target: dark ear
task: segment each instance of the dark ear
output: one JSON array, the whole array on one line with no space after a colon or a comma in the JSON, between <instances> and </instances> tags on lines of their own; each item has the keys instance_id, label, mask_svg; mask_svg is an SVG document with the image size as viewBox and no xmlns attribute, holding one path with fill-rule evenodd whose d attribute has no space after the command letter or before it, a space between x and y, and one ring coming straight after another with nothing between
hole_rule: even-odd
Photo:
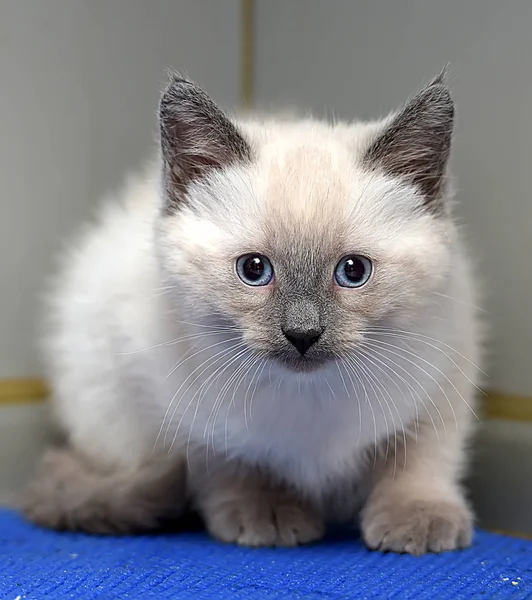
<instances>
[{"instance_id":1,"label":"dark ear","mask_svg":"<svg viewBox=\"0 0 532 600\"><path fill-rule=\"evenodd\" d=\"M409 101L401 111L396 114L367 151L364 158L365 165L403 179L415 185L425 197L425 203L437 210L441 205L440 201L445 191L445 183L446 169L450 152L454 118L454 104L445 80L446 74L445 69L441 74Z\"/></svg>"},{"instance_id":2,"label":"dark ear","mask_svg":"<svg viewBox=\"0 0 532 600\"><path fill-rule=\"evenodd\" d=\"M187 185L216 169L221 169L239 161L247 161L251 159L251 149L232 122L204 91L191 82L175 74L171 74L171 79L160 100L159 113L160 136L167 198L167 211L172 212L184 199Z\"/></svg>"}]
</instances>

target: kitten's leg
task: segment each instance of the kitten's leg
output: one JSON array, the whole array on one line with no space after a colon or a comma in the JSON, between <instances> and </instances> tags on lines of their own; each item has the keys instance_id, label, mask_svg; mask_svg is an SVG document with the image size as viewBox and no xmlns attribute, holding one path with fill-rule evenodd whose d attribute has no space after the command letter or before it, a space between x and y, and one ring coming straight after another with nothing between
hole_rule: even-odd
<instances>
[{"instance_id":1,"label":"kitten's leg","mask_svg":"<svg viewBox=\"0 0 532 600\"><path fill-rule=\"evenodd\" d=\"M246 546L283 546L287 547L314 542L322 537L324 529L322 519L314 508L296 494L272 483L270 479L255 469L241 465L231 467L227 465L219 465L213 473L192 476L195 503L201 514L209 531L215 538L228 543L235 543Z\"/></svg>"},{"instance_id":2,"label":"kitten's leg","mask_svg":"<svg viewBox=\"0 0 532 600\"><path fill-rule=\"evenodd\" d=\"M392 456L385 463L377 464L373 474L372 490L361 516L362 533L366 544L373 549L409 553L417 555L427 552L438 552L466 547L471 544L473 516L466 502L457 480L463 458L463 433L457 430L454 422L448 422L445 433L440 430L437 435L432 423L420 425L417 441L407 438L406 454L403 447L399 448L396 457Z\"/></svg>"},{"instance_id":3,"label":"kitten's leg","mask_svg":"<svg viewBox=\"0 0 532 600\"><path fill-rule=\"evenodd\" d=\"M22 507L27 518L40 525L61 530L74 530L100 534L107 534L140 532L158 529L162 520L178 517L183 509L186 499L185 465L166 459L155 460L133 470L111 471L99 470L85 458L70 448L47 451L40 465L36 476L23 495Z\"/></svg>"}]
</instances>

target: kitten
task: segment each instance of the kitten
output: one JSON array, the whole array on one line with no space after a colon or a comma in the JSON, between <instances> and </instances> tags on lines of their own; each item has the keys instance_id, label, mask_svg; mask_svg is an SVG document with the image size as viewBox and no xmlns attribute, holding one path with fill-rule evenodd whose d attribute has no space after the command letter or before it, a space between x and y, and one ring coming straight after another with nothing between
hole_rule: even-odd
<instances>
[{"instance_id":1,"label":"kitten","mask_svg":"<svg viewBox=\"0 0 532 600\"><path fill-rule=\"evenodd\" d=\"M472 428L478 348L474 290L466 256L451 216L447 168L453 127L454 105L442 73L400 110L379 122L330 124L318 121L230 120L199 87L174 75L159 103L161 155L156 164L130 182L117 199L107 204L98 221L74 244L52 293L50 327L45 346L56 416L69 445L48 454L25 498L25 513L35 522L52 527L99 532L147 531L191 506L200 513L213 537L249 546L290 546L319 540L327 521L359 519L363 536L369 548L417 554L468 546L472 535L472 514L460 487L466 442Z\"/></svg>"}]
</instances>

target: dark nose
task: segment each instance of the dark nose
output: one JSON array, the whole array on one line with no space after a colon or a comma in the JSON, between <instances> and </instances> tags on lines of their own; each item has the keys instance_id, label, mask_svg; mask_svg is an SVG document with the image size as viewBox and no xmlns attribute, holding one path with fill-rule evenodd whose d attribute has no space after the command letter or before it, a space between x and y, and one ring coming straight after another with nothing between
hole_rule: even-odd
<instances>
[{"instance_id":1,"label":"dark nose","mask_svg":"<svg viewBox=\"0 0 532 600\"><path fill-rule=\"evenodd\" d=\"M316 343L323 333L323 329L317 329L313 328L304 330L294 329L283 329L283 332L288 341L299 351L302 356L307 352L310 347Z\"/></svg>"}]
</instances>

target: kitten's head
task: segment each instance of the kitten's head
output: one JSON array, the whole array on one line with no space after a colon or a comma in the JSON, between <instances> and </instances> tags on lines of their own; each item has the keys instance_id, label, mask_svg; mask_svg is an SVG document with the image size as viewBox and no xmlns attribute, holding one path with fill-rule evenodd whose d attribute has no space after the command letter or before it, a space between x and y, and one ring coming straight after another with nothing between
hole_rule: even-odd
<instances>
[{"instance_id":1,"label":"kitten's head","mask_svg":"<svg viewBox=\"0 0 532 600\"><path fill-rule=\"evenodd\" d=\"M163 266L170 280L179 282L180 295L196 320L216 327L220 323L237 327L247 348L272 357L296 371L308 371L354 349L374 325L411 319L446 278L450 265L446 195L446 174L452 134L454 106L443 76L436 78L400 110L378 123L331 124L317 121L282 122L268 121L232 122L203 91L190 82L175 75L161 98L160 119L163 172L163 205L158 237Z\"/></svg>"}]
</instances>

